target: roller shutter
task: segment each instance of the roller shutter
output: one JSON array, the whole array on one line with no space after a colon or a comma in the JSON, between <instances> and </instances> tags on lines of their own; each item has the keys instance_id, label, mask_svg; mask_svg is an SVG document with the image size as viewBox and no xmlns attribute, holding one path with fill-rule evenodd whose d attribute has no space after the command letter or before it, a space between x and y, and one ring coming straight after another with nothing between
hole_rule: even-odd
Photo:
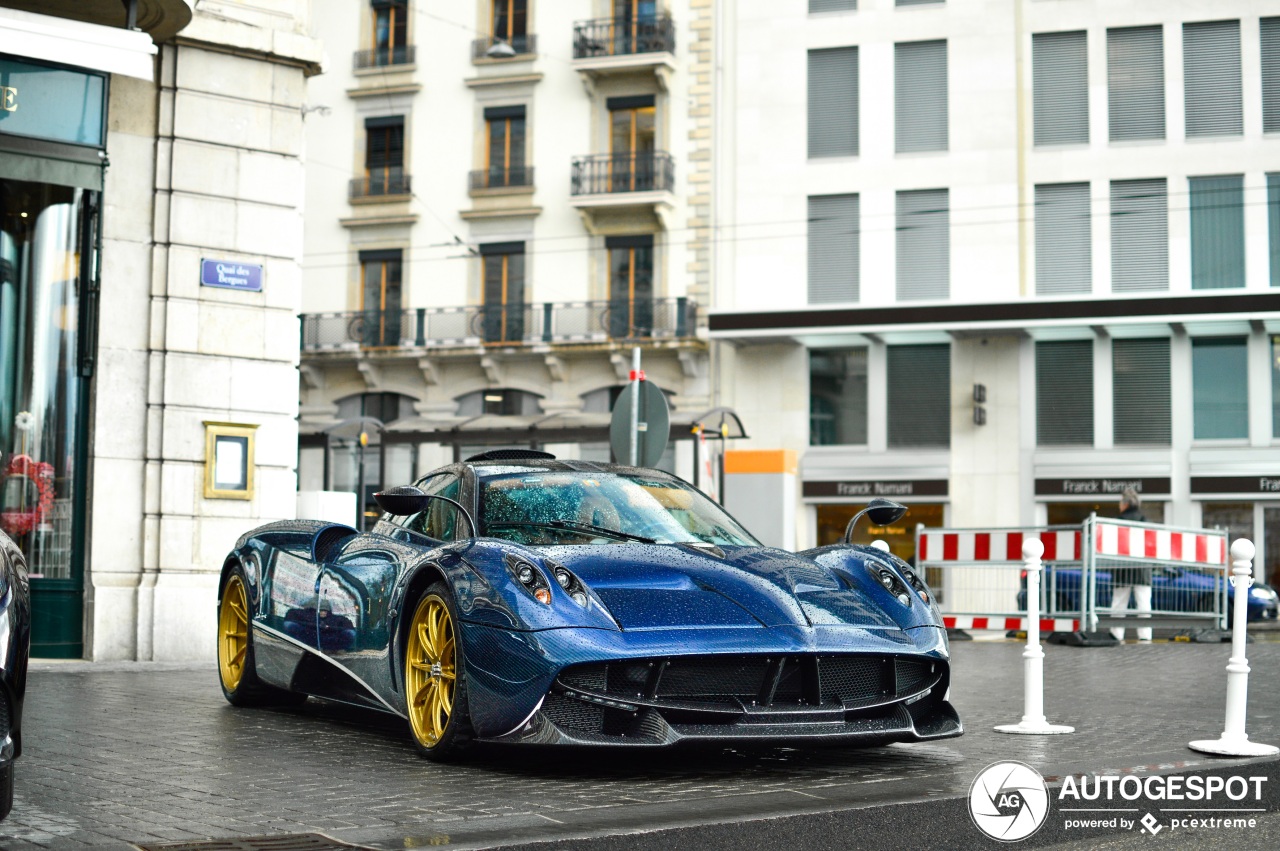
<instances>
[{"instance_id":1,"label":"roller shutter","mask_svg":"<svg viewBox=\"0 0 1280 851\"><path fill-rule=\"evenodd\" d=\"M1241 135L1243 131L1241 79L1240 26L1238 20L1185 24L1183 32L1186 137Z\"/></svg>"},{"instance_id":2,"label":"roller shutter","mask_svg":"<svg viewBox=\"0 0 1280 851\"><path fill-rule=\"evenodd\" d=\"M1169 446L1171 437L1170 368L1169 339L1118 339L1113 341L1113 436L1115 445L1153 444Z\"/></svg>"},{"instance_id":3,"label":"roller shutter","mask_svg":"<svg viewBox=\"0 0 1280 851\"><path fill-rule=\"evenodd\" d=\"M938 151L946 151L948 147L948 65L946 40L902 43L895 44L895 150L900 153Z\"/></svg>"},{"instance_id":4,"label":"roller shutter","mask_svg":"<svg viewBox=\"0 0 1280 851\"><path fill-rule=\"evenodd\" d=\"M1039 145L1082 144L1089 142L1086 32L1070 32L1037 34L1033 36L1033 70L1034 144Z\"/></svg>"},{"instance_id":5,"label":"roller shutter","mask_svg":"<svg viewBox=\"0 0 1280 851\"><path fill-rule=\"evenodd\" d=\"M808 299L810 304L838 302L855 302L859 300L860 271L859 262L859 195L814 196L808 199Z\"/></svg>"},{"instance_id":6,"label":"roller shutter","mask_svg":"<svg viewBox=\"0 0 1280 851\"><path fill-rule=\"evenodd\" d=\"M808 51L808 156L812 158L857 155L859 151L858 68L858 47Z\"/></svg>"},{"instance_id":7,"label":"roller shutter","mask_svg":"<svg viewBox=\"0 0 1280 851\"><path fill-rule=\"evenodd\" d=\"M1111 185L1111 249L1112 289L1116 292L1168 290L1168 205L1166 180L1156 179L1113 181Z\"/></svg>"},{"instance_id":8,"label":"roller shutter","mask_svg":"<svg viewBox=\"0 0 1280 851\"><path fill-rule=\"evenodd\" d=\"M1090 188L1088 183L1041 185L1035 187L1035 228L1036 290L1038 295L1091 292L1092 254Z\"/></svg>"},{"instance_id":9,"label":"roller shutter","mask_svg":"<svg viewBox=\"0 0 1280 851\"><path fill-rule=\"evenodd\" d=\"M1108 29L1108 97L1109 137L1111 141L1165 138L1164 68L1163 33L1161 26Z\"/></svg>"},{"instance_id":10,"label":"roller shutter","mask_svg":"<svg viewBox=\"0 0 1280 851\"><path fill-rule=\"evenodd\" d=\"M1192 289L1245 287L1244 191L1242 175L1193 178L1189 180L1190 204Z\"/></svg>"},{"instance_id":11,"label":"roller shutter","mask_svg":"<svg viewBox=\"0 0 1280 851\"><path fill-rule=\"evenodd\" d=\"M898 191L896 199L896 260L897 266L896 293L898 300L937 299L949 298L950 253L949 248L949 191L945 189Z\"/></svg>"},{"instance_id":12,"label":"roller shutter","mask_svg":"<svg viewBox=\"0 0 1280 851\"><path fill-rule=\"evenodd\" d=\"M1093 340L1037 341L1036 346L1036 384L1037 444L1042 446L1071 445L1092 446L1094 442L1093 413Z\"/></svg>"}]
</instances>

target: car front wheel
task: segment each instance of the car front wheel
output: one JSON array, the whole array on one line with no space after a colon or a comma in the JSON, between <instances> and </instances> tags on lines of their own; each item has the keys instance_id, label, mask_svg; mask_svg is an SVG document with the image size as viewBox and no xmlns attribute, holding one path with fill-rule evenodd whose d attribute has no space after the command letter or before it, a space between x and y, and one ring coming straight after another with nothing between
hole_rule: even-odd
<instances>
[{"instance_id":1,"label":"car front wheel","mask_svg":"<svg viewBox=\"0 0 1280 851\"><path fill-rule=\"evenodd\" d=\"M451 593L443 582L430 586L418 602L408 627L404 667L406 709L415 743L420 754L430 759L444 761L455 759L470 745L473 735L469 714L462 645L457 631L458 623Z\"/></svg>"}]
</instances>

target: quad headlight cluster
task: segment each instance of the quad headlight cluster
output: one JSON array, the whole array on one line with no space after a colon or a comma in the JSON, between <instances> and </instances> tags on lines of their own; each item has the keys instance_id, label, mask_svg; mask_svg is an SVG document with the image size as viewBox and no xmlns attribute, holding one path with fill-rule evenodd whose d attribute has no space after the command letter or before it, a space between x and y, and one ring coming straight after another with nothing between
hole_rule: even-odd
<instances>
[{"instance_id":1,"label":"quad headlight cluster","mask_svg":"<svg viewBox=\"0 0 1280 851\"><path fill-rule=\"evenodd\" d=\"M530 562L514 556L507 556L505 562L512 575L523 588L539 602L550 605L552 598L549 582L543 570ZM581 581L565 567L551 562L546 563L556 583L574 602L585 608L589 606L590 600Z\"/></svg>"},{"instance_id":2,"label":"quad headlight cluster","mask_svg":"<svg viewBox=\"0 0 1280 851\"><path fill-rule=\"evenodd\" d=\"M893 557L893 566L897 568L896 572L883 563L868 561L867 566L878 582L904 606L911 606L911 597L907 586L914 590L924 603L929 604L931 599L928 587L906 563Z\"/></svg>"},{"instance_id":3,"label":"quad headlight cluster","mask_svg":"<svg viewBox=\"0 0 1280 851\"><path fill-rule=\"evenodd\" d=\"M899 562L897 566L899 570L910 585L917 593L926 604L930 602L930 597L927 585L918 576L913 570L907 566L905 562Z\"/></svg>"},{"instance_id":4,"label":"quad headlight cluster","mask_svg":"<svg viewBox=\"0 0 1280 851\"><path fill-rule=\"evenodd\" d=\"M904 606L911 606L911 601L906 587L894 572L885 567L869 565L880 584Z\"/></svg>"}]
</instances>

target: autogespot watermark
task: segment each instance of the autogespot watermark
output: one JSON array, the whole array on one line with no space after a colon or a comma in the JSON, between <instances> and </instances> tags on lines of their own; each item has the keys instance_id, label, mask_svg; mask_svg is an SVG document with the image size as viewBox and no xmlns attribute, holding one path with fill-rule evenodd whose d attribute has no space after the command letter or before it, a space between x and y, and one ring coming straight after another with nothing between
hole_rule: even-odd
<instances>
[{"instance_id":1,"label":"autogespot watermark","mask_svg":"<svg viewBox=\"0 0 1280 851\"><path fill-rule=\"evenodd\" d=\"M1135 830L1153 836L1168 828L1172 834L1180 830L1248 830L1256 827L1258 815L1267 811L1262 802L1267 776L1167 775L1138 776L1131 774L1067 776L1054 796L1037 770L1021 762L1006 761L992 764L978 774L970 788L969 807L975 826L990 838L1012 843L1031 836L1049 820L1053 798L1064 830Z\"/></svg>"}]
</instances>

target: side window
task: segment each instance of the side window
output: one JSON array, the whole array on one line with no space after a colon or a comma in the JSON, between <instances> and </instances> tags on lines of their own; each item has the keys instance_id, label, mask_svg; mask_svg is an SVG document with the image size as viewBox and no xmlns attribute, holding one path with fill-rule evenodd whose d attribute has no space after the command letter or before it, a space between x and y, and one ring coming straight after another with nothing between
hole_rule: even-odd
<instances>
[{"instance_id":1,"label":"side window","mask_svg":"<svg viewBox=\"0 0 1280 851\"><path fill-rule=\"evenodd\" d=\"M408 529L436 540L453 541L458 532L459 526L458 511L456 507L441 500L433 500L426 510L409 518L404 525ZM460 494L461 486L461 479L454 475L442 475L433 477L419 486L427 493L457 500Z\"/></svg>"}]
</instances>

